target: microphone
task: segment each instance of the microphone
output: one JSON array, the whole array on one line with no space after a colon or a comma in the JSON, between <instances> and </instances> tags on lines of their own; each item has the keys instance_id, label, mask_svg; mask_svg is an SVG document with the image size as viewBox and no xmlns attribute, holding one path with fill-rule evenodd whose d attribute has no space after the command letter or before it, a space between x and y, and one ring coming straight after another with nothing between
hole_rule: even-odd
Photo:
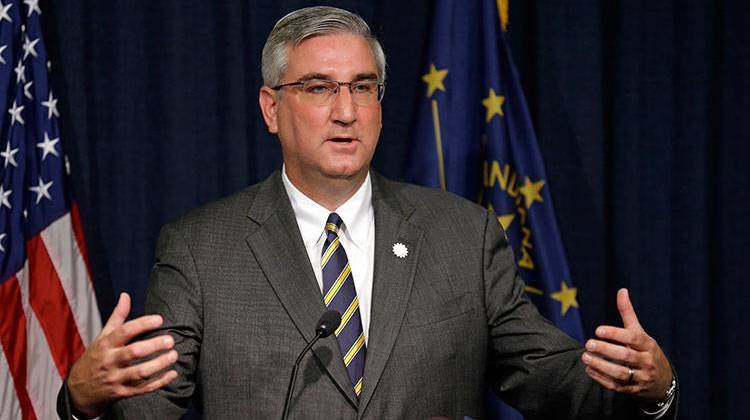
<instances>
[{"instance_id":1,"label":"microphone","mask_svg":"<svg viewBox=\"0 0 750 420\"><path fill-rule=\"evenodd\" d=\"M334 310L327 310L321 317L318 322L315 329L316 335L304 348L297 358L293 367L285 401L284 409L282 415L282 420L287 420L290 409L291 401L294 390L297 375L300 363L304 356L320 338L325 338L334 333L341 323L341 314Z\"/></svg>"},{"instance_id":2,"label":"microphone","mask_svg":"<svg viewBox=\"0 0 750 420\"><path fill-rule=\"evenodd\" d=\"M321 317L317 324L316 329L316 334L320 336L320 338L325 338L332 334L339 326L341 322L341 316L338 311L332 310L327 310Z\"/></svg>"}]
</instances>

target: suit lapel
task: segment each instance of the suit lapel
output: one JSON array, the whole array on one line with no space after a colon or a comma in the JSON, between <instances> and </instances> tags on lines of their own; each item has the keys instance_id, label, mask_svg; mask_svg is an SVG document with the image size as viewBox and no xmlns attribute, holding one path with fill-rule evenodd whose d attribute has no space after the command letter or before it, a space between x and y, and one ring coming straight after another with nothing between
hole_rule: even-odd
<instances>
[{"instance_id":1,"label":"suit lapel","mask_svg":"<svg viewBox=\"0 0 750 420\"><path fill-rule=\"evenodd\" d=\"M375 239L373 287L367 355L364 374L364 387L359 406L359 416L362 416L378 384L399 332L411 291L422 240L422 230L410 223L408 219L414 209L409 204L398 198L393 186L373 172L373 202L375 218ZM407 247L408 255L403 258L396 257L392 247L398 242Z\"/></svg>"},{"instance_id":2,"label":"suit lapel","mask_svg":"<svg viewBox=\"0 0 750 420\"><path fill-rule=\"evenodd\" d=\"M246 239L261 269L271 285L277 297L300 333L307 342L312 341L318 319L325 310L320 291L309 263L296 220L282 183L280 173L277 172L261 185L247 216L259 226ZM313 352L342 392L346 395L352 405L356 406L357 399L342 360L337 341L333 338L320 339L313 348Z\"/></svg>"}]
</instances>

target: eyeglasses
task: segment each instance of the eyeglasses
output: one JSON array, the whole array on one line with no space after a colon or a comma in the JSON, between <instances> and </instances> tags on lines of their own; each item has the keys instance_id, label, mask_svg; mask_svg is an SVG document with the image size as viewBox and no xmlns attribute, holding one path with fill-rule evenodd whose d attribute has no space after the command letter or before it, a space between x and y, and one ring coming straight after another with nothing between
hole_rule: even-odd
<instances>
[{"instance_id":1,"label":"eyeglasses","mask_svg":"<svg viewBox=\"0 0 750 420\"><path fill-rule=\"evenodd\" d=\"M375 105L381 101L384 95L384 83L381 83L376 80L365 80L346 82L318 79L310 79L306 80L282 84L271 88L277 91L285 87L299 87L302 93L302 98L312 104L319 106L331 105L339 93L341 85L347 85L353 101L356 105L366 107Z\"/></svg>"}]
</instances>

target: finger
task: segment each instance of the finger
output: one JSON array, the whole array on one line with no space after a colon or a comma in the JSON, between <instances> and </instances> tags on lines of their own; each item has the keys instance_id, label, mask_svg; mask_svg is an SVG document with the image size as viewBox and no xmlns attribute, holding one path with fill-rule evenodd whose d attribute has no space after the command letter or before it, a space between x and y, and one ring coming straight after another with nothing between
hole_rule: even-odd
<instances>
[{"instance_id":1,"label":"finger","mask_svg":"<svg viewBox=\"0 0 750 420\"><path fill-rule=\"evenodd\" d=\"M114 346L124 346L138 336L142 334L155 329L161 326L163 322L163 318L159 315L146 315L127 322L117 328L109 335L109 339Z\"/></svg>"},{"instance_id":2,"label":"finger","mask_svg":"<svg viewBox=\"0 0 750 420\"><path fill-rule=\"evenodd\" d=\"M131 304L129 295L124 292L119 295L118 302L107 322L101 331L101 335L105 336L109 334L125 322L129 314Z\"/></svg>"},{"instance_id":3,"label":"finger","mask_svg":"<svg viewBox=\"0 0 750 420\"><path fill-rule=\"evenodd\" d=\"M174 345L174 340L172 336L168 335L161 335L147 340L134 342L121 349L118 353L117 359L121 366L124 365L128 365L135 360L150 356L155 353L163 352L171 349Z\"/></svg>"},{"instance_id":4,"label":"finger","mask_svg":"<svg viewBox=\"0 0 750 420\"><path fill-rule=\"evenodd\" d=\"M617 344L629 346L634 348L637 350L644 350L648 344L649 336L644 333L646 332L609 326L598 326L595 332L597 337Z\"/></svg>"},{"instance_id":5,"label":"finger","mask_svg":"<svg viewBox=\"0 0 750 420\"><path fill-rule=\"evenodd\" d=\"M627 289L623 288L617 292L617 307L625 328L629 328L642 329L629 297L629 293Z\"/></svg>"},{"instance_id":6,"label":"finger","mask_svg":"<svg viewBox=\"0 0 750 420\"><path fill-rule=\"evenodd\" d=\"M159 376L150 380L140 382L136 385L122 385L116 388L115 387L113 398L118 399L131 397L155 391L165 386L178 377L176 370L170 370L160 374Z\"/></svg>"},{"instance_id":7,"label":"finger","mask_svg":"<svg viewBox=\"0 0 750 420\"><path fill-rule=\"evenodd\" d=\"M622 392L624 387L610 378L598 372L590 367L586 367L586 371L587 375L600 384L605 388L611 390L618 392Z\"/></svg>"},{"instance_id":8,"label":"finger","mask_svg":"<svg viewBox=\"0 0 750 420\"><path fill-rule=\"evenodd\" d=\"M157 390L167 385L179 376L175 370L170 370L163 373L156 378L138 385L136 388L137 395L152 392Z\"/></svg>"},{"instance_id":9,"label":"finger","mask_svg":"<svg viewBox=\"0 0 750 420\"><path fill-rule=\"evenodd\" d=\"M178 356L176 350L171 350L153 359L136 364L127 368L123 369L118 382L126 384L129 383L139 383L150 380L157 373L172 366L177 360Z\"/></svg>"},{"instance_id":10,"label":"finger","mask_svg":"<svg viewBox=\"0 0 750 420\"><path fill-rule=\"evenodd\" d=\"M621 384L625 384L629 382L630 378L630 372L628 368L619 364L611 362L590 352L584 352L581 358L586 365L603 375L617 381ZM634 371L633 381L636 380Z\"/></svg>"},{"instance_id":11,"label":"finger","mask_svg":"<svg viewBox=\"0 0 750 420\"><path fill-rule=\"evenodd\" d=\"M585 347L588 351L599 355L606 359L625 365L633 367L641 367L641 358L639 353L631 348L622 345L614 344L599 340L591 339L586 342Z\"/></svg>"}]
</instances>

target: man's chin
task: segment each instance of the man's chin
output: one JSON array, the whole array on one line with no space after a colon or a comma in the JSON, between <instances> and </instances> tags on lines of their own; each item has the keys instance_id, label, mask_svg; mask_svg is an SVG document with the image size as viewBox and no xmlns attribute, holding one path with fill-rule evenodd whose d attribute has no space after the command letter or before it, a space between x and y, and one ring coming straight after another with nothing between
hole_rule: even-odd
<instances>
[{"instance_id":1,"label":"man's chin","mask_svg":"<svg viewBox=\"0 0 750 420\"><path fill-rule=\"evenodd\" d=\"M366 166L365 167L353 168L349 167L343 168L334 168L331 170L323 172L324 176L332 180L349 181L353 181L360 180L365 178L370 167Z\"/></svg>"}]
</instances>

